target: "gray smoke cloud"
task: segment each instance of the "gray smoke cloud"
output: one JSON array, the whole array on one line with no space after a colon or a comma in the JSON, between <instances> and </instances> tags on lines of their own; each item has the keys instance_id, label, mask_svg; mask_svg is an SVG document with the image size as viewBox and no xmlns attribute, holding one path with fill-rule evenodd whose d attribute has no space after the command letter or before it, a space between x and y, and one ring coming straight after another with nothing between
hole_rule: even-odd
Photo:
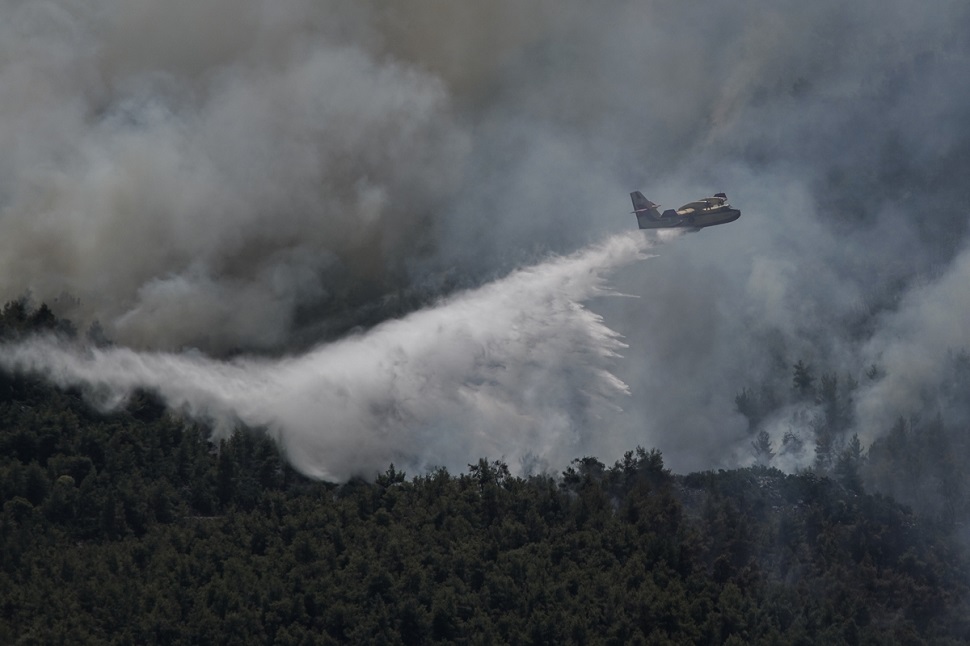
<instances>
[{"instance_id":1,"label":"gray smoke cloud","mask_svg":"<svg viewBox=\"0 0 970 646\"><path fill-rule=\"evenodd\" d=\"M948 374L944 369L950 356L970 349L970 251L963 250L939 277L931 282L915 285L905 296L897 309L887 314L881 327L864 348L874 364L882 367L886 376L868 390L859 405L863 424L862 431L869 439L877 436L890 427L896 417L924 410L928 403L925 399L941 387Z\"/></svg>"},{"instance_id":2,"label":"gray smoke cloud","mask_svg":"<svg viewBox=\"0 0 970 646\"><path fill-rule=\"evenodd\" d=\"M13 153L6 162L2 219L2 292L8 297L29 287L37 298L49 301L65 291L79 298L82 318L97 318L119 342L145 348L176 348L189 344L218 352L236 347L270 349L285 346L300 310L350 300L349 290L378 293L404 283L397 277L413 248L421 246L434 205L453 188L466 140L451 124L446 87L435 77L321 34L305 36L299 15L278 16L264 3L181 3L171 6L101 2L83 9L29 4L13 9L2 39L8 62L0 73L0 141Z\"/></svg>"},{"instance_id":3,"label":"gray smoke cloud","mask_svg":"<svg viewBox=\"0 0 970 646\"><path fill-rule=\"evenodd\" d=\"M886 377L859 392L857 416L861 435L872 440L934 380L933 362L966 344L965 179L970 173L969 5L951 0L920 8L906 2L761 3L737 0L702 7L676 2L493 2L486 5L420 0L403 4L245 0L159 3L96 0L78 6L63 2L5 2L0 12L0 297L11 299L27 291L83 324L98 320L116 342L151 355L193 347L216 357L241 352L293 353L326 361L325 344L419 310L426 316L454 290L477 288L555 254L570 254L633 226L627 194L636 189L669 207L723 189L744 214L737 223L664 243L653 261L620 266L612 280L617 290L640 299L608 299L574 294L625 339L624 359L609 367L631 392L592 422L584 392L589 353L540 355L551 369L542 373L578 439L559 453L526 432L514 450L508 437L493 446L496 453L561 457L576 448L608 459L637 444L659 447L675 470L744 464L752 459L744 420L734 412L734 395L743 387L787 378L796 359L852 376L876 362ZM453 405L415 416L426 443L444 442L450 420L470 420ZM382 404L345 423L354 428L387 428L396 413ZM416 463L455 462L462 450L488 451L489 444L458 442ZM394 454L376 441L354 459L369 468ZM50 349L19 363L50 371L64 362ZM472 345L442 346L436 362L457 361L456 354L477 352ZM108 352L71 379L98 380L93 367L109 371ZM528 402L502 396L527 418ZM336 472L309 462L300 467L316 474ZM122 390L135 384L120 378L110 382Z\"/></svg>"}]
</instances>

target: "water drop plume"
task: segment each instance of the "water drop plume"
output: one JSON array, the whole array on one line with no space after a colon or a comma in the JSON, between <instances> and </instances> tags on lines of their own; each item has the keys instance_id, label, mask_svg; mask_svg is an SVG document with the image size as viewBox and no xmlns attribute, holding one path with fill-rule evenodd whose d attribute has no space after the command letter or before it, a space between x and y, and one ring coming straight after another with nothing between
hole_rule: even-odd
<instances>
[{"instance_id":1,"label":"water drop plume","mask_svg":"<svg viewBox=\"0 0 970 646\"><path fill-rule=\"evenodd\" d=\"M274 360L250 357L221 362L198 353L143 352L121 347L79 349L51 339L38 339L2 348L0 362L5 368L42 374L61 386L77 385L101 394L100 401L117 406L136 388L156 392L174 411L213 422L217 433L225 433L238 423L270 430L295 468L312 477L341 481L356 475L373 475L392 463L418 469L441 466L459 470L478 455L504 459L514 468L526 462L559 466L598 441L596 418L618 407L613 400L629 391L610 369L624 343L584 302L594 296L611 293L603 279L611 269L644 257L649 244L640 231L616 236L566 257L555 257L469 291L453 295L434 306L319 347L303 355Z\"/></svg>"}]
</instances>

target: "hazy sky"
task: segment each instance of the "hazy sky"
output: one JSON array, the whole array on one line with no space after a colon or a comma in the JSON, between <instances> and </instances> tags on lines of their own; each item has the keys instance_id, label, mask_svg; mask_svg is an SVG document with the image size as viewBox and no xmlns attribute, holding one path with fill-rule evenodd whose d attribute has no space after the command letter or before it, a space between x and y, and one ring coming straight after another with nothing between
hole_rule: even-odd
<instances>
[{"instance_id":1,"label":"hazy sky","mask_svg":"<svg viewBox=\"0 0 970 646\"><path fill-rule=\"evenodd\" d=\"M137 354L89 355L64 380L104 380L120 390L144 384L200 414L267 424L296 455L294 436L313 448L299 468L329 478L375 469L393 455L416 469L439 463L457 469L480 455L550 464L588 453L609 461L638 444L658 447L677 471L750 461L746 424L732 409L739 389L787 378L796 359L858 378L874 362L886 377L858 393L859 433L868 442L918 402L948 352L970 346L970 254L967 250L966 178L970 176L970 5L953 0L919 7L910 2L603 2L377 2L236 0L0 2L0 296L11 300L27 291L84 326L98 319L110 338L154 361L188 362L237 394L213 399L149 372L117 376ZM744 215L735 224L656 243L648 260L632 260L648 244L629 213L632 189L670 207L721 190ZM242 411L230 403L290 362L326 376L315 384L339 413L328 419L297 386L267 391L266 412ZM66 371L66 357L49 348L22 363ZM558 279L521 284L508 274L523 266ZM603 277L625 297L598 297L589 276ZM215 360L163 353L197 349ZM218 356L263 354L225 364ZM368 330L420 310L402 323Z\"/></svg>"}]
</instances>

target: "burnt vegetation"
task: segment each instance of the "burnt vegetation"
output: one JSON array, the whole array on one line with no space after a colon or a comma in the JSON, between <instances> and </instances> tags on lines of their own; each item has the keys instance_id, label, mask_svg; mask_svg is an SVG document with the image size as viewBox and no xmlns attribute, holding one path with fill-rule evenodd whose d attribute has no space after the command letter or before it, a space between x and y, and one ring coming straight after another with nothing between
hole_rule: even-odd
<instances>
[{"instance_id":1,"label":"burnt vegetation","mask_svg":"<svg viewBox=\"0 0 970 646\"><path fill-rule=\"evenodd\" d=\"M965 643L970 637L967 559L959 539L966 513L966 487L955 465L966 460L966 447L940 418L903 420L866 451L850 431L851 379L816 373L798 361L792 385L740 393L737 407L751 419L752 447L762 465L740 470L673 475L657 450L634 449L610 466L592 457L577 458L563 473L515 477L502 462L480 459L458 475L442 469L414 476L390 467L374 481L359 479L340 486L306 479L288 467L272 441L258 429L240 429L228 438L210 441L210 429L173 416L149 393L136 393L124 409L106 415L90 409L79 392L59 390L33 377L0 375L0 643L194 643L198 644L421 643L794 643ZM791 476L769 466L804 437L776 446L761 423L791 398L817 404L815 466ZM74 335L71 325L24 301L2 309L0 335L8 340L38 329ZM954 376L967 369L966 356L954 356Z\"/></svg>"}]
</instances>

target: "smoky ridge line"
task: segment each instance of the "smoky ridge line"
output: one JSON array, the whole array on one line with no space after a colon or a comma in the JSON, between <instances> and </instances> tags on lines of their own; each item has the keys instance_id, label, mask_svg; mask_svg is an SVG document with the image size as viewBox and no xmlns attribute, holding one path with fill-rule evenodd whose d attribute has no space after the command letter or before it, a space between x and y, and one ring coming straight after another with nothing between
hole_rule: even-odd
<instances>
[{"instance_id":1,"label":"smoky ridge line","mask_svg":"<svg viewBox=\"0 0 970 646\"><path fill-rule=\"evenodd\" d=\"M610 372L625 343L601 318L582 304L591 297L613 294L605 282L607 273L643 258L657 241L637 231L614 236L578 252L522 268L484 286L447 297L434 306L316 348L304 354L278 359L240 357L224 362L197 353L164 353L120 347L77 347L52 338L36 338L0 348L0 365L9 370L41 375L62 387L82 387L103 410L120 406L139 388L157 394L171 411L212 424L215 438L231 433L238 424L267 429L296 470L315 478L342 482L356 475L372 476L391 463L418 469L439 466L460 469L476 455L502 456L514 466L526 462L562 466L579 450L596 447L587 426L597 417L620 409L614 400L630 393L627 385Z\"/></svg>"}]
</instances>

